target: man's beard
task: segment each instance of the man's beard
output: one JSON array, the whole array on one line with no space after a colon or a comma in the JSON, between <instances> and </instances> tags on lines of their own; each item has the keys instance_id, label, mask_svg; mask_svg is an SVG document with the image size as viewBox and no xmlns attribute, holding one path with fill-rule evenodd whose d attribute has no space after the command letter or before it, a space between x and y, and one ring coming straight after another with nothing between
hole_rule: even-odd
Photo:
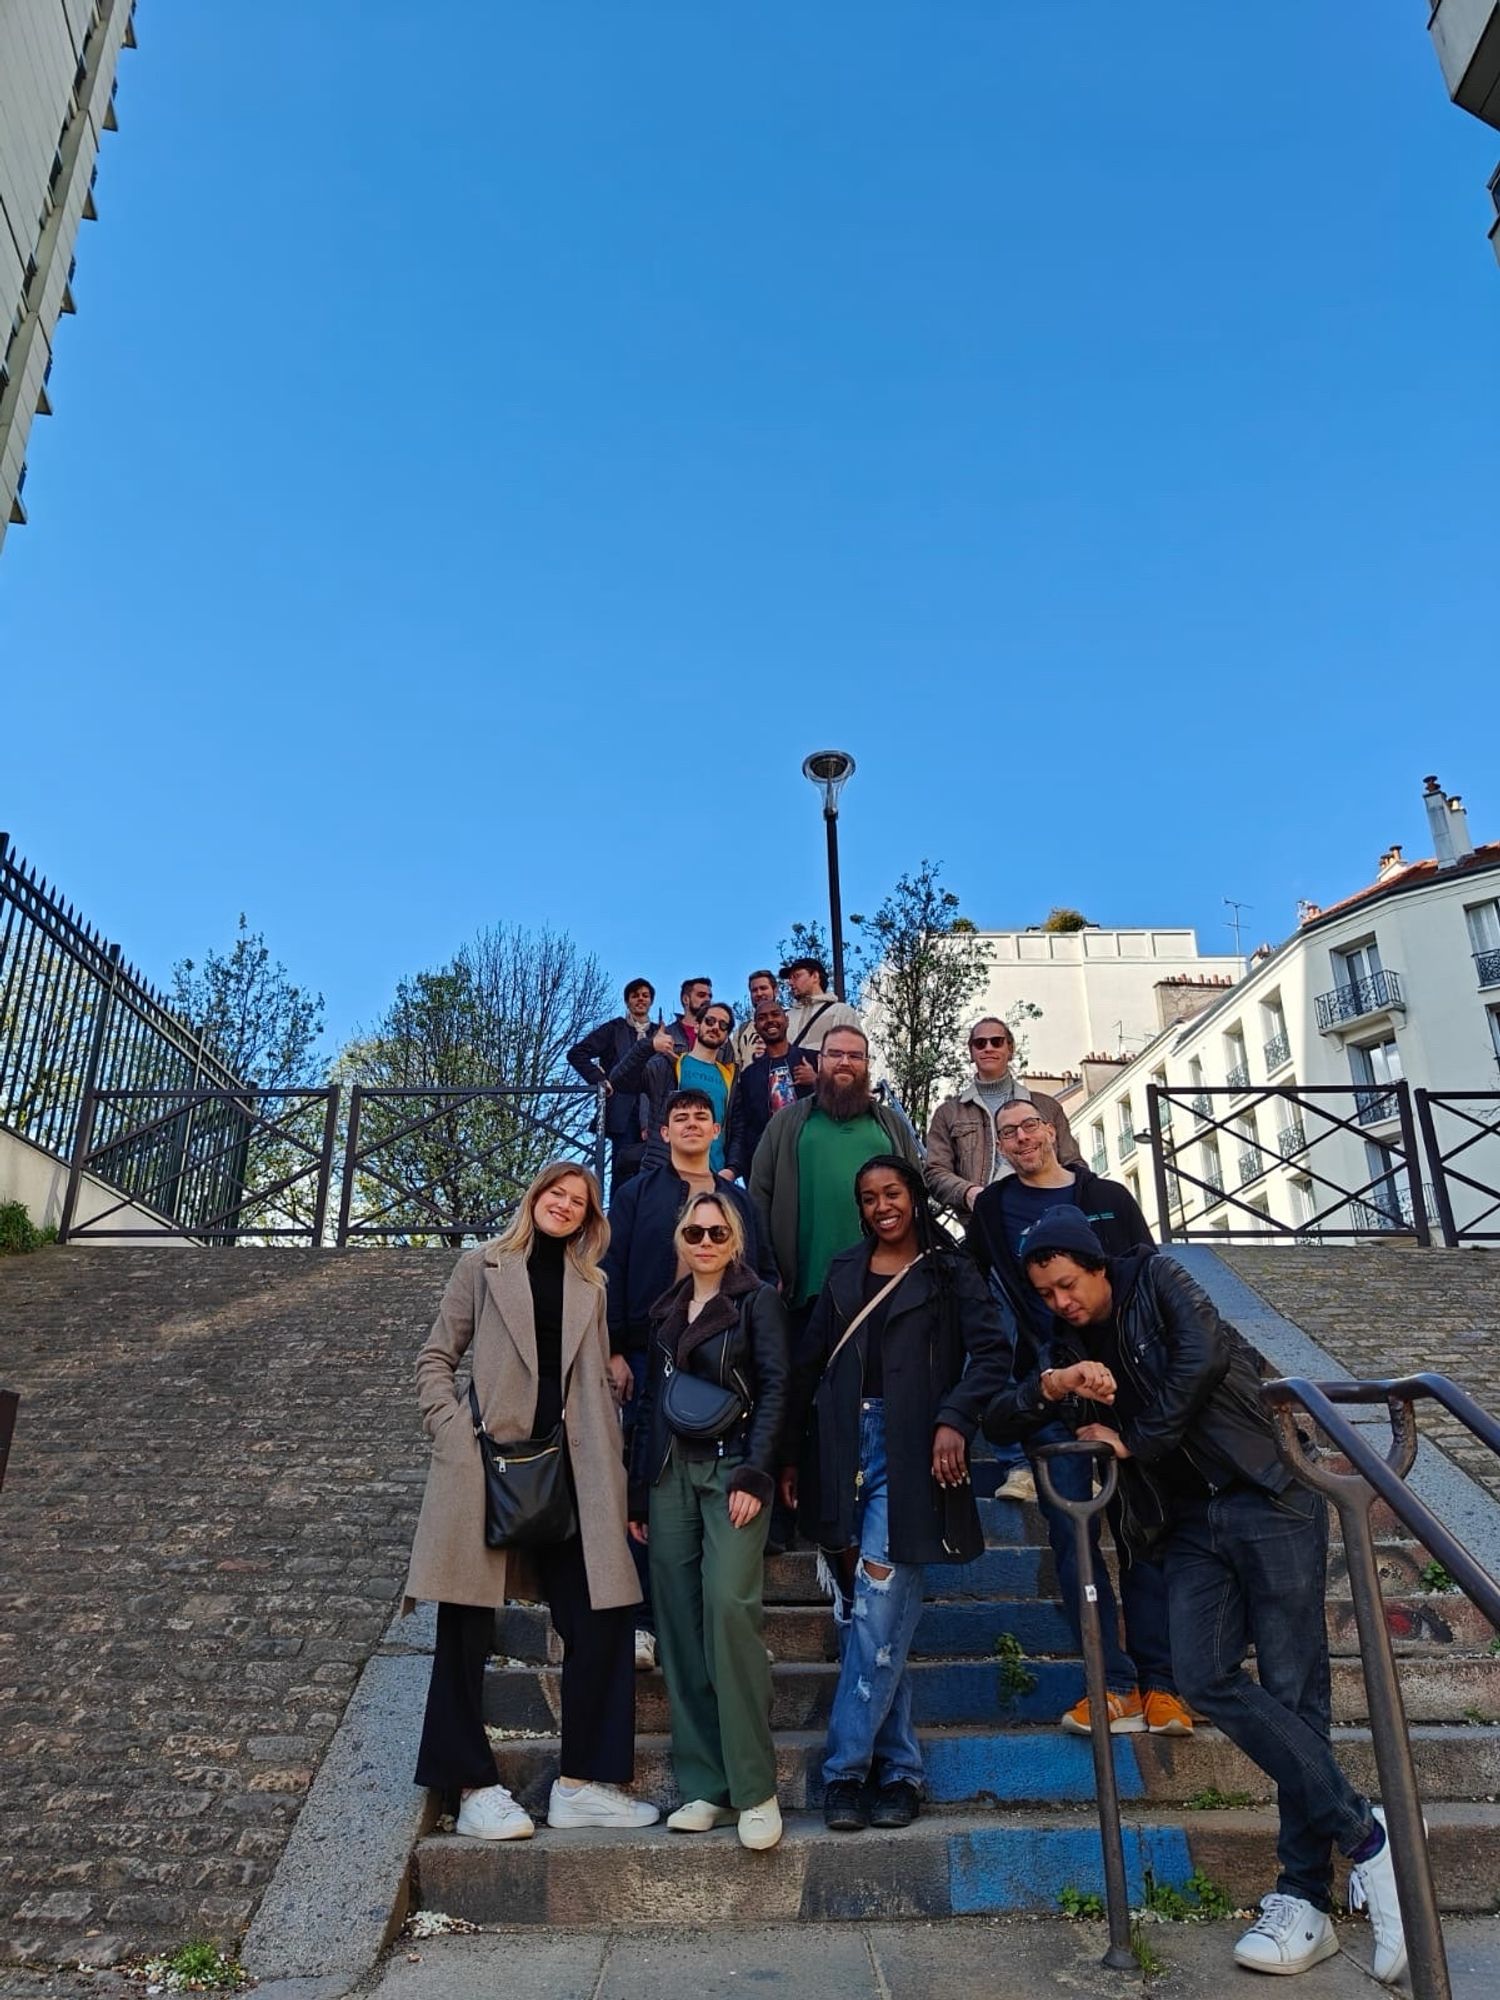
<instances>
[{"instance_id":1,"label":"man's beard","mask_svg":"<svg viewBox=\"0 0 1500 2000\"><path fill-rule=\"evenodd\" d=\"M816 1101L819 1109L837 1122L847 1122L869 1111L873 1100L867 1081L856 1076L847 1082L837 1079L831 1071L820 1071L816 1082Z\"/></svg>"}]
</instances>

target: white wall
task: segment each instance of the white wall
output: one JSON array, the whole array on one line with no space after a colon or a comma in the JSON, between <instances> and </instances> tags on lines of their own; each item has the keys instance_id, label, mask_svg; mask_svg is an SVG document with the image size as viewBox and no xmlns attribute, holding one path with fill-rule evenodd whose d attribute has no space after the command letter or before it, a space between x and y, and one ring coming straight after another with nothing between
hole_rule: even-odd
<instances>
[{"instance_id":1,"label":"white wall","mask_svg":"<svg viewBox=\"0 0 1500 2000\"><path fill-rule=\"evenodd\" d=\"M37 1227L60 1224L69 1174L68 1165L10 1133L0 1130L0 1201L21 1201ZM167 1233L169 1225L163 1219L131 1204L116 1208L121 1199L118 1191L86 1174L81 1185L77 1220L84 1224L111 1211L107 1226L112 1229L143 1229L155 1234Z\"/></svg>"}]
</instances>

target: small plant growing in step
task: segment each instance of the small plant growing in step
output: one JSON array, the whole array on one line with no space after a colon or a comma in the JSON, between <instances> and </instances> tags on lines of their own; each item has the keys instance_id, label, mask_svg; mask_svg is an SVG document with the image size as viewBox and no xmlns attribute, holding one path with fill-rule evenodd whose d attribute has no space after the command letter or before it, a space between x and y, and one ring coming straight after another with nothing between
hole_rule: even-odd
<instances>
[{"instance_id":1,"label":"small plant growing in step","mask_svg":"<svg viewBox=\"0 0 1500 2000\"><path fill-rule=\"evenodd\" d=\"M1450 1573L1440 1561L1432 1559L1418 1572L1418 1579L1426 1591L1434 1593L1451 1593L1457 1590L1458 1586Z\"/></svg>"},{"instance_id":2,"label":"small plant growing in step","mask_svg":"<svg viewBox=\"0 0 1500 2000\"><path fill-rule=\"evenodd\" d=\"M1203 1922L1235 1915L1235 1906L1228 1894L1201 1869L1195 1869L1182 1887L1160 1882L1149 1868L1144 1876L1144 1909L1141 1914L1161 1922Z\"/></svg>"},{"instance_id":3,"label":"small plant growing in step","mask_svg":"<svg viewBox=\"0 0 1500 2000\"><path fill-rule=\"evenodd\" d=\"M1500 1657L1500 1634L1498 1634L1489 1641L1486 1651L1491 1657Z\"/></svg>"},{"instance_id":4,"label":"small plant growing in step","mask_svg":"<svg viewBox=\"0 0 1500 2000\"><path fill-rule=\"evenodd\" d=\"M1225 1792L1212 1785L1190 1795L1184 1802L1185 1810L1204 1811L1245 1808L1252 1803L1251 1796L1248 1792L1240 1791Z\"/></svg>"},{"instance_id":5,"label":"small plant growing in step","mask_svg":"<svg viewBox=\"0 0 1500 2000\"><path fill-rule=\"evenodd\" d=\"M1147 1935L1145 1926L1139 1921L1132 1921L1130 1933L1130 1947L1142 1977L1148 1980L1161 1977L1167 1970L1166 1963L1154 1949Z\"/></svg>"},{"instance_id":6,"label":"small plant growing in step","mask_svg":"<svg viewBox=\"0 0 1500 2000\"><path fill-rule=\"evenodd\" d=\"M1026 1667L1024 1651L1018 1638L1012 1632L1002 1632L995 1638L994 1647L998 1662L998 1689L1001 1706L1008 1708L1034 1691L1037 1686L1037 1676Z\"/></svg>"},{"instance_id":7,"label":"small plant growing in step","mask_svg":"<svg viewBox=\"0 0 1500 2000\"><path fill-rule=\"evenodd\" d=\"M236 1958L225 1954L209 1941L197 1940L186 1944L173 1953L147 1960L138 1969L149 1995L165 1992L236 1991L249 1983L249 1974Z\"/></svg>"},{"instance_id":8,"label":"small plant growing in step","mask_svg":"<svg viewBox=\"0 0 1500 2000\"><path fill-rule=\"evenodd\" d=\"M55 1242L58 1230L52 1226L40 1228L32 1222L26 1206L18 1200L0 1202L0 1255L27 1254Z\"/></svg>"},{"instance_id":9,"label":"small plant growing in step","mask_svg":"<svg viewBox=\"0 0 1500 2000\"><path fill-rule=\"evenodd\" d=\"M1065 1885L1058 1893L1058 1904L1064 1915L1070 1919L1087 1920L1103 1919L1105 1912L1103 1903L1098 1893L1081 1890L1073 1885Z\"/></svg>"}]
</instances>

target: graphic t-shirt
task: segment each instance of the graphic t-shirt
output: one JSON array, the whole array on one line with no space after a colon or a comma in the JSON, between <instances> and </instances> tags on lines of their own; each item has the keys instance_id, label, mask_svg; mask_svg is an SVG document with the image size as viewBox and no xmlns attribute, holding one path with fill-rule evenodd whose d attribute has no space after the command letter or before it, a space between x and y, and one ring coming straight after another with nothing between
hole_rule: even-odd
<instances>
[{"instance_id":1,"label":"graphic t-shirt","mask_svg":"<svg viewBox=\"0 0 1500 2000\"><path fill-rule=\"evenodd\" d=\"M792 1076L792 1064L789 1056L785 1058L768 1058L768 1099L769 1109L772 1115L796 1101L796 1091Z\"/></svg>"},{"instance_id":2,"label":"graphic t-shirt","mask_svg":"<svg viewBox=\"0 0 1500 2000\"><path fill-rule=\"evenodd\" d=\"M889 1137L876 1119L867 1113L847 1121L834 1120L815 1106L797 1139L799 1207L797 1296L789 1302L802 1305L821 1292L832 1257L860 1241L861 1233L854 1188L855 1175L867 1160L890 1149Z\"/></svg>"},{"instance_id":3,"label":"graphic t-shirt","mask_svg":"<svg viewBox=\"0 0 1500 2000\"><path fill-rule=\"evenodd\" d=\"M705 1092L714 1104L714 1116L721 1129L710 1150L709 1163L715 1175L725 1166L724 1135L729 1086L718 1063L704 1061L693 1055L684 1055L679 1064L678 1087L699 1089Z\"/></svg>"}]
</instances>

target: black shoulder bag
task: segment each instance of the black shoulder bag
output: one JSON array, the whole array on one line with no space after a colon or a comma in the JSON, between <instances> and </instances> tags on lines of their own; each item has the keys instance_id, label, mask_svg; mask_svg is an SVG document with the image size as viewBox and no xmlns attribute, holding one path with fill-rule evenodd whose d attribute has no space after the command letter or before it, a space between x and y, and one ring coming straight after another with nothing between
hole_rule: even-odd
<instances>
[{"instance_id":1,"label":"black shoulder bag","mask_svg":"<svg viewBox=\"0 0 1500 2000\"><path fill-rule=\"evenodd\" d=\"M568 1540L579 1531L562 1421L544 1436L506 1443L495 1440L486 1430L471 1379L468 1396L485 1478L485 1538L488 1548L551 1546Z\"/></svg>"},{"instance_id":2,"label":"black shoulder bag","mask_svg":"<svg viewBox=\"0 0 1500 2000\"><path fill-rule=\"evenodd\" d=\"M675 1435L691 1442L714 1442L723 1439L748 1413L749 1407L738 1388L718 1383L679 1367L668 1358L664 1365L663 1415L668 1426Z\"/></svg>"}]
</instances>

